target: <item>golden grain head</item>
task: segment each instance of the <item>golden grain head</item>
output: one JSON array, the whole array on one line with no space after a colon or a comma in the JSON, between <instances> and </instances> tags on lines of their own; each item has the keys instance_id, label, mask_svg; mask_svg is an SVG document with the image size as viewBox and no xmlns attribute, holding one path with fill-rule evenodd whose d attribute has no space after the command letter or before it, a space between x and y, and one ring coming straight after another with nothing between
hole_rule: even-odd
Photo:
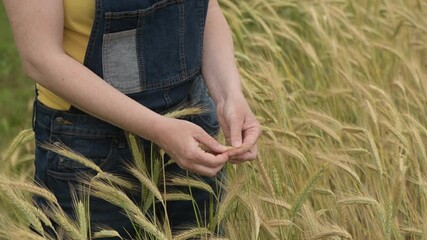
<instances>
[{"instance_id":1,"label":"golden grain head","mask_svg":"<svg viewBox=\"0 0 427 240\"><path fill-rule=\"evenodd\" d=\"M219 223L224 225L226 239L416 239L426 236L427 183L427 83L427 26L426 1L409 0L405 1L341 0L334 1L286 0L219 0L231 29L244 93L255 115L263 125L264 135L258 143L258 162L227 166L226 193L219 195L209 185L197 178L186 179L182 176L169 179L160 160L153 171L145 165L144 152L139 147L139 138L129 134L129 142L135 162L132 172L144 187L144 195L152 200L141 203L133 203L120 188L136 190L128 181L103 172L89 160L65 147L41 145L52 151L70 158L98 172L98 177L90 182L92 194L124 208L136 225L147 230L153 238L169 239L173 236L152 219L147 219L140 207L166 201L194 201L190 194L178 192L167 192L164 183L179 186L189 186L215 193L221 202L217 209L210 209L211 216L200 216L199 224L208 223L206 229L192 229L175 235L176 240L204 232L212 238ZM1 154L0 167L0 233L8 233L11 239L38 239L27 231L17 231L16 225L25 230L29 221L41 232L40 223L50 224L45 215L29 206L29 195L34 194L56 203L53 195L38 186L29 185L33 172L28 156L29 142L34 136L29 128L17 136ZM59 210L48 216L64 228L68 239L81 239L84 222L74 223ZM167 117L181 118L203 112L203 106L189 106L169 113ZM107 229L92 234L95 238L103 236L117 236L115 232ZM7 125L0 121L0 129L7 129ZM225 133L219 141L225 143Z\"/></svg>"}]
</instances>

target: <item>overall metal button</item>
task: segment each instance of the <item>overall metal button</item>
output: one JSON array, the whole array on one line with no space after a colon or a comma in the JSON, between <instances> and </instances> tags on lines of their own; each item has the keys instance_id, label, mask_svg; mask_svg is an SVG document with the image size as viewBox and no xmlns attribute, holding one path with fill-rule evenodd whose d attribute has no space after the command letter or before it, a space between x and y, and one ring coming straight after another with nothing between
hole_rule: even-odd
<instances>
[{"instance_id":1,"label":"overall metal button","mask_svg":"<svg viewBox=\"0 0 427 240\"><path fill-rule=\"evenodd\" d=\"M73 123L67 120L62 117L56 117L54 121L56 123L54 124L63 125L70 125Z\"/></svg>"},{"instance_id":2,"label":"overall metal button","mask_svg":"<svg viewBox=\"0 0 427 240\"><path fill-rule=\"evenodd\" d=\"M61 117L56 117L55 119L55 123L58 124L63 124L64 123L64 119Z\"/></svg>"}]
</instances>

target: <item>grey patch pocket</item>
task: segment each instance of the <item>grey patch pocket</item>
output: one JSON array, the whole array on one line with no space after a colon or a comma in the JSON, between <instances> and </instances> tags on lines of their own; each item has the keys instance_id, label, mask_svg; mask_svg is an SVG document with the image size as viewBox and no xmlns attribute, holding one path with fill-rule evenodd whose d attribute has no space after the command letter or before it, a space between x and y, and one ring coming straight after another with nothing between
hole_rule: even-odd
<instances>
[{"instance_id":1,"label":"grey patch pocket","mask_svg":"<svg viewBox=\"0 0 427 240\"><path fill-rule=\"evenodd\" d=\"M140 92L142 88L140 79L139 78L139 73L136 43L136 37L137 29L132 30L129 30L120 32L105 34L103 42L103 52L102 56L103 66L103 72L104 80L123 93L128 94Z\"/></svg>"}]
</instances>

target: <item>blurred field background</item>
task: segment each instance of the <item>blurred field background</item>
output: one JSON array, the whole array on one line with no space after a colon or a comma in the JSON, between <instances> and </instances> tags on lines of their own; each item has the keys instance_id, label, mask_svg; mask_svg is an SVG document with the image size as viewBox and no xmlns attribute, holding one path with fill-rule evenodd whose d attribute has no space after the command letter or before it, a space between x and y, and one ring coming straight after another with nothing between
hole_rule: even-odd
<instances>
[{"instance_id":1,"label":"blurred field background","mask_svg":"<svg viewBox=\"0 0 427 240\"><path fill-rule=\"evenodd\" d=\"M34 93L34 89L33 82L25 77L21 70L19 60L7 18L2 2L0 2L0 149L3 149L10 140L21 130L29 127L31 120L31 104Z\"/></svg>"},{"instance_id":2,"label":"blurred field background","mask_svg":"<svg viewBox=\"0 0 427 240\"><path fill-rule=\"evenodd\" d=\"M224 222L227 239L423 239L427 239L427 32L427 2L419 0L299 0L221 0L221 4L234 35L236 58L240 67L245 93L264 130L257 161L238 166L228 166L228 193L212 223ZM30 82L21 76L10 36L2 32L1 65L12 66L1 70L1 120L7 122L1 131L13 135L22 127L29 127L27 120L18 121L28 112L28 100L31 95ZM29 159L28 155L15 154L14 161L2 160L2 175L20 182L29 172L18 162ZM4 212L0 222L7 223L9 219L18 219L19 225L2 224L0 232L41 219L25 217L9 210ZM152 230L153 236L168 236L167 229L157 226L158 232ZM15 97L22 89L22 102L18 104L22 114L18 114ZM193 234L209 235L209 229L195 229ZM75 225L76 232L85 232L83 225ZM2 31L5 26L4 15L0 15ZM20 139L31 138L31 133L25 132ZM10 201L10 195L2 194L4 202ZM16 174L16 163L21 174Z\"/></svg>"}]
</instances>

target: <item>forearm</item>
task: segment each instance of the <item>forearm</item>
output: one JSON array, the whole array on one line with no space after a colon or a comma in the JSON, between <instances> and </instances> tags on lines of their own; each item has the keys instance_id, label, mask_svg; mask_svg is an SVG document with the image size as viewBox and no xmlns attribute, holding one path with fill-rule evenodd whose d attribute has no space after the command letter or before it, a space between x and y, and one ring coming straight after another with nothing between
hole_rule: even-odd
<instances>
[{"instance_id":1,"label":"forearm","mask_svg":"<svg viewBox=\"0 0 427 240\"><path fill-rule=\"evenodd\" d=\"M210 0L208 13L205 30L204 41L202 67L202 74L212 97L217 104L222 102L226 99L230 97L242 96L241 86L239 73L235 63L233 43L231 32L225 19L220 9L216 0Z\"/></svg>"},{"instance_id":2,"label":"forearm","mask_svg":"<svg viewBox=\"0 0 427 240\"><path fill-rule=\"evenodd\" d=\"M165 118L144 107L112 87L80 63L65 54L63 47L63 1L49 0L40 0L36 1L26 0L3 0L25 72L35 81L84 111L99 118L147 139L155 141L159 125L165 122Z\"/></svg>"},{"instance_id":3,"label":"forearm","mask_svg":"<svg viewBox=\"0 0 427 240\"><path fill-rule=\"evenodd\" d=\"M112 124L150 140L155 140L156 133L156 127L160 124L163 117L146 108L115 89L88 69L81 64L65 54L59 53L52 53L50 54L45 54L45 59L33 61L27 71L31 78L80 109L88 113Z\"/></svg>"}]
</instances>

